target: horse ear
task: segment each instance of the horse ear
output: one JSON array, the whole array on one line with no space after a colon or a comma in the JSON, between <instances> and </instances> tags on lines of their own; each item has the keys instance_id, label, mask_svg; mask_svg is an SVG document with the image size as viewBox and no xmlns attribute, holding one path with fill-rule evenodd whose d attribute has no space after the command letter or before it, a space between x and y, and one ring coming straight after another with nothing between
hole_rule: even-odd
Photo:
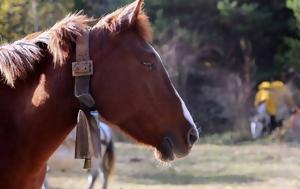
<instances>
[{"instance_id":1,"label":"horse ear","mask_svg":"<svg viewBox=\"0 0 300 189\"><path fill-rule=\"evenodd\" d=\"M117 17L116 20L117 27L122 30L125 29L127 29L135 23L138 17L138 16L141 12L143 7L144 1L142 0L136 0L136 1L123 8Z\"/></svg>"}]
</instances>

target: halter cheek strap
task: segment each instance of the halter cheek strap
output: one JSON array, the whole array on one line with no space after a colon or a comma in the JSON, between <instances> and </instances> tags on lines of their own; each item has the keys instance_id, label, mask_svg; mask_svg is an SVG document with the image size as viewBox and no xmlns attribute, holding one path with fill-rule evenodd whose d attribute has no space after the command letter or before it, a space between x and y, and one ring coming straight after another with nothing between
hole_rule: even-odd
<instances>
[{"instance_id":1,"label":"halter cheek strap","mask_svg":"<svg viewBox=\"0 0 300 189\"><path fill-rule=\"evenodd\" d=\"M86 29L81 36L77 38L76 45L76 62L72 62L72 74L75 78L74 95L79 100L80 104L80 109L78 113L76 133L75 158L78 159L85 159L84 168L91 168L91 157L96 157L97 158L101 156L101 148L100 133L98 127L97 120L98 118L95 113L95 103L94 99L90 93L90 85L91 75L93 75L93 63L90 59L89 54L89 29Z\"/></svg>"},{"instance_id":2,"label":"halter cheek strap","mask_svg":"<svg viewBox=\"0 0 300 189\"><path fill-rule=\"evenodd\" d=\"M89 31L87 28L86 31L81 35L83 36L78 37L76 45L76 62L72 62L72 74L75 78L75 87L74 94L82 104L88 108L92 108L95 104L95 102L92 96L91 96L89 87L90 85L90 78L92 74L93 76L93 63L90 59L89 54Z\"/></svg>"}]
</instances>

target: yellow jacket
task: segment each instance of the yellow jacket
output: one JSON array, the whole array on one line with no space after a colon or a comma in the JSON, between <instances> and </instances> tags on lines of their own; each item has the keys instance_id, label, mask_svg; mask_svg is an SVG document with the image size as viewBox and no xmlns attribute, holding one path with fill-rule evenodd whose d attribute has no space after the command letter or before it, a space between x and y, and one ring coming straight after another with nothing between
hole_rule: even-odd
<instances>
[{"instance_id":1,"label":"yellow jacket","mask_svg":"<svg viewBox=\"0 0 300 189\"><path fill-rule=\"evenodd\" d=\"M259 90L255 96L255 100L254 104L256 108L260 103L266 103L266 109L268 114L274 116L276 116L278 112L279 108L286 107L290 109L296 108L296 105L292 97L292 95L289 89L283 82L279 81L267 82L269 81L265 81L261 83L258 85Z\"/></svg>"},{"instance_id":2,"label":"yellow jacket","mask_svg":"<svg viewBox=\"0 0 300 189\"><path fill-rule=\"evenodd\" d=\"M261 82L258 86L259 91L256 93L255 100L254 104L256 108L259 104L266 102L268 99L269 101L270 95L270 91L269 91L271 83L267 81L262 81L264 82Z\"/></svg>"},{"instance_id":3,"label":"yellow jacket","mask_svg":"<svg viewBox=\"0 0 300 189\"><path fill-rule=\"evenodd\" d=\"M268 114L275 116L276 115L279 108L283 105L287 106L291 109L296 107L296 106L293 100L292 95L290 91L286 85L280 81L276 81L272 82L270 87L269 98L266 102L266 106Z\"/></svg>"},{"instance_id":4,"label":"yellow jacket","mask_svg":"<svg viewBox=\"0 0 300 189\"><path fill-rule=\"evenodd\" d=\"M261 89L263 90L259 90L256 94L255 98L255 102L254 104L256 108L259 104L260 104L269 100L270 96L270 91L265 89Z\"/></svg>"}]
</instances>

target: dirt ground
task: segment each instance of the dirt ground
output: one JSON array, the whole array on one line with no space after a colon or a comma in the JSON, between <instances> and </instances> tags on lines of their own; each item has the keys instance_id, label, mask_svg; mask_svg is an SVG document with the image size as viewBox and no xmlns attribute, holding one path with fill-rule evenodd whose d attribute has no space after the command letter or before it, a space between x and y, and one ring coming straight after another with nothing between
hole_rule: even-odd
<instances>
[{"instance_id":1,"label":"dirt ground","mask_svg":"<svg viewBox=\"0 0 300 189\"><path fill-rule=\"evenodd\" d=\"M135 144L121 143L116 144L117 159L113 178L110 181L109 188L116 189L218 189L300 189L300 145L276 144L249 144L228 146L222 145L214 145L204 144L195 146L192 152L188 157L177 160L171 164L163 164L156 161L151 150L142 147ZM72 168L66 168L65 172L59 171L59 165L53 161L49 164L53 165L47 179L52 189L82 189L87 187L87 179L86 172L81 169L82 162L72 160L61 164ZM96 188L100 188L100 181L98 181Z\"/></svg>"}]
</instances>

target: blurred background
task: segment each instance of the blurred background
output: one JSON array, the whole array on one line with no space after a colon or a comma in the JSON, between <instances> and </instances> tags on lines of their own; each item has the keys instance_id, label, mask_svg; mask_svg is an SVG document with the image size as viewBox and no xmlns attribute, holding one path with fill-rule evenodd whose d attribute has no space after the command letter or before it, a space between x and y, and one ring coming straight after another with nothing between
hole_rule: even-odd
<instances>
[{"instance_id":1,"label":"blurred background","mask_svg":"<svg viewBox=\"0 0 300 189\"><path fill-rule=\"evenodd\" d=\"M300 149L298 143L300 135L290 137L289 130L298 120L290 117L297 114L297 108L300 104L300 0L294 0L150 0L145 0L145 9L153 25L154 31L154 44L160 53L174 83L190 109L197 124L202 127L203 135L195 152L187 161L190 167L184 165L185 159L171 169L157 171L151 172L153 168L145 168L149 174L133 173L132 177L138 180L137 174L142 177L138 182L139 186L125 184L129 177L123 178L117 163L116 179L121 178L123 185L115 184L115 188L143 188L142 185L155 184L159 189L161 184L166 188L175 183L172 188L181 188L185 185L194 184L209 188L209 184L214 184L211 188L223 188L223 184L229 184L228 188L300 188ZM83 10L87 15L98 18L124 5L132 2L132 0L0 0L0 44L11 42L35 31L45 30L69 13ZM258 113L254 102L260 84L264 81L282 81L288 88L290 97L293 101L295 106L290 109L290 114L280 121L280 126L255 140L251 132L251 121ZM138 150L133 152L138 157L138 162L143 161L149 157ZM116 144L122 150L121 156L134 147L121 144ZM201 164L197 173L190 171L197 162ZM128 166L125 155L119 166ZM116 139L122 141L127 140L116 132ZM252 168L244 169L245 164L253 162ZM192 177L179 176L182 172ZM278 183L266 178L279 179ZM236 167L233 163L241 163L241 167ZM237 172L250 176L243 176L239 177ZM229 159L224 158L221 154L227 154ZM153 178L153 183L145 178ZM267 167L260 167L268 164L273 166ZM231 163L234 169L228 168ZM282 165L286 165L287 169L283 169ZM153 158L148 163L153 164ZM142 169L139 164L135 167ZM251 185L251 181L258 184ZM225 161L227 165L220 164ZM164 177L166 172L169 176ZM231 147L227 145L238 145Z\"/></svg>"}]
</instances>

